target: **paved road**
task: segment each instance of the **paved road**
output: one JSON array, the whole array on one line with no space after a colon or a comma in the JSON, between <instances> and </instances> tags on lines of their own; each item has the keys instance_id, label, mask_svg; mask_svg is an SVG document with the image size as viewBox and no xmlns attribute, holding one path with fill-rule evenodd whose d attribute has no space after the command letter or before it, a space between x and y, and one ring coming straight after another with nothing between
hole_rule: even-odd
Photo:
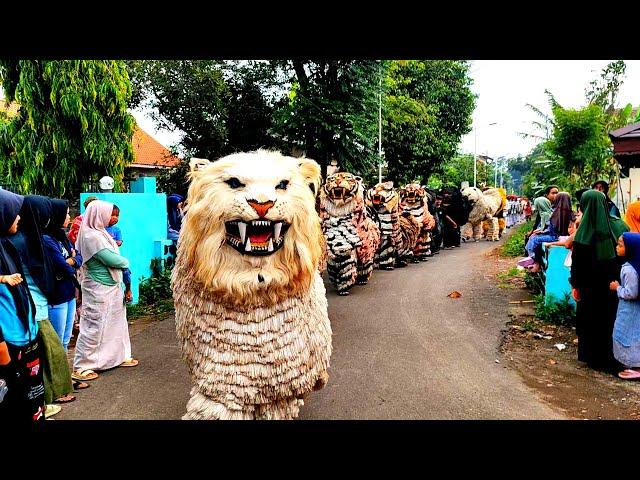
<instances>
[{"instance_id":1,"label":"paved road","mask_svg":"<svg viewBox=\"0 0 640 480\"><path fill-rule=\"evenodd\" d=\"M442 252L427 262L389 272L376 270L369 286L355 287L350 296L340 298L328 285L329 311L334 335L330 382L322 391L311 394L301 412L301 419L554 419L563 418L539 399L534 391L525 386L518 375L497 363L500 332L507 320L507 304L504 293L490 282L483 274L484 254L497 244L485 241ZM180 419L188 399L189 382L175 338L173 319L132 326L133 352L142 363L136 368L121 368L106 372L87 389L77 393L78 400L65 406L56 419ZM454 289L463 293L462 299L451 299L446 295Z\"/></svg>"}]
</instances>

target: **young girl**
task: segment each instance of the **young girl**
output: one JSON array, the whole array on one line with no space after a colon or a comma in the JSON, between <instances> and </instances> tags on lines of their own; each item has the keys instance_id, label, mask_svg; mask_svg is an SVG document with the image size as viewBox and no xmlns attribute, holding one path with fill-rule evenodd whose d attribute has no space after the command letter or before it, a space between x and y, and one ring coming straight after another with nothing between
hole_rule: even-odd
<instances>
[{"instance_id":1,"label":"young girl","mask_svg":"<svg viewBox=\"0 0 640 480\"><path fill-rule=\"evenodd\" d=\"M640 302L638 298L638 290L640 271L640 233L624 233L619 237L616 249L617 256L626 258L621 270L621 284L616 281L610 282L610 289L617 292L619 299L618 309L613 332L613 351L615 358L627 368L617 374L620 378L632 380L640 378Z\"/></svg>"}]
</instances>

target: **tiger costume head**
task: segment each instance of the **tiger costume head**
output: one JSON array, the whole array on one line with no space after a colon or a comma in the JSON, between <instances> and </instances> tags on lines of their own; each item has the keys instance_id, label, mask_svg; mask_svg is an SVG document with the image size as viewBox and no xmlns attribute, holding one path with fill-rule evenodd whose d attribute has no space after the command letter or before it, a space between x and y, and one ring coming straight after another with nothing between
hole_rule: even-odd
<instances>
[{"instance_id":1,"label":"tiger costume head","mask_svg":"<svg viewBox=\"0 0 640 480\"><path fill-rule=\"evenodd\" d=\"M402 205L405 206L415 208L425 205L426 194L425 190L420 184L416 183L410 183L404 187L399 190L400 200Z\"/></svg>"},{"instance_id":2,"label":"tiger costume head","mask_svg":"<svg viewBox=\"0 0 640 480\"><path fill-rule=\"evenodd\" d=\"M393 181L388 181L386 182L380 183L367 191L366 198L366 204L382 214L386 212L390 213L396 210L400 199L398 192L394 187Z\"/></svg>"},{"instance_id":3,"label":"tiger costume head","mask_svg":"<svg viewBox=\"0 0 640 480\"><path fill-rule=\"evenodd\" d=\"M339 172L328 176L320 194L336 206L344 206L357 199L362 190L362 178L347 172Z\"/></svg>"}]
</instances>

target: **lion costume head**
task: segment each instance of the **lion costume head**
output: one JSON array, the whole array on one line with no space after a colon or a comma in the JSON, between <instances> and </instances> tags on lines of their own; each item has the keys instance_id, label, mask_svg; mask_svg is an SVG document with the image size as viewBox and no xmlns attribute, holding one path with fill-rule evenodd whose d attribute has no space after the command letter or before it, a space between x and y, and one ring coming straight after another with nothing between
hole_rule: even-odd
<instances>
[{"instance_id":1,"label":"lion costume head","mask_svg":"<svg viewBox=\"0 0 640 480\"><path fill-rule=\"evenodd\" d=\"M214 295L220 303L238 308L272 305L309 289L318 267L324 241L315 207L315 193L320 182L320 166L311 159L287 157L277 152L259 150L255 152L233 154L207 164L200 159L193 163L187 201L188 205L179 240L177 265L181 275L187 275L210 295Z\"/></svg>"}]
</instances>

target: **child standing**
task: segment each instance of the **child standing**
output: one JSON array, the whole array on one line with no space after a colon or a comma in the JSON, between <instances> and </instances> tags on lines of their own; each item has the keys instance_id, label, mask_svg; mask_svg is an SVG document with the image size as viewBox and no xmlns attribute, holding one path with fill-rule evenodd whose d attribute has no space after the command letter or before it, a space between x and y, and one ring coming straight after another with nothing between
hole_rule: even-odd
<instances>
[{"instance_id":1,"label":"child standing","mask_svg":"<svg viewBox=\"0 0 640 480\"><path fill-rule=\"evenodd\" d=\"M119 248L123 243L122 234L120 228L116 226L119 220L120 210L118 206L114 204L113 211L109 225L105 229L114 240ZM124 298L126 303L131 303L132 299L131 282L131 271L126 267L123 271L123 282L125 286L125 294Z\"/></svg>"},{"instance_id":2,"label":"child standing","mask_svg":"<svg viewBox=\"0 0 640 480\"><path fill-rule=\"evenodd\" d=\"M617 374L621 378L630 380L640 378L640 302L638 298L640 269L640 233L626 233L620 235L616 249L617 256L624 257L626 261L623 265L621 271L621 283L614 281L610 283L610 289L617 292L619 299L618 309L613 332L613 351L615 358L627 368Z\"/></svg>"}]
</instances>

